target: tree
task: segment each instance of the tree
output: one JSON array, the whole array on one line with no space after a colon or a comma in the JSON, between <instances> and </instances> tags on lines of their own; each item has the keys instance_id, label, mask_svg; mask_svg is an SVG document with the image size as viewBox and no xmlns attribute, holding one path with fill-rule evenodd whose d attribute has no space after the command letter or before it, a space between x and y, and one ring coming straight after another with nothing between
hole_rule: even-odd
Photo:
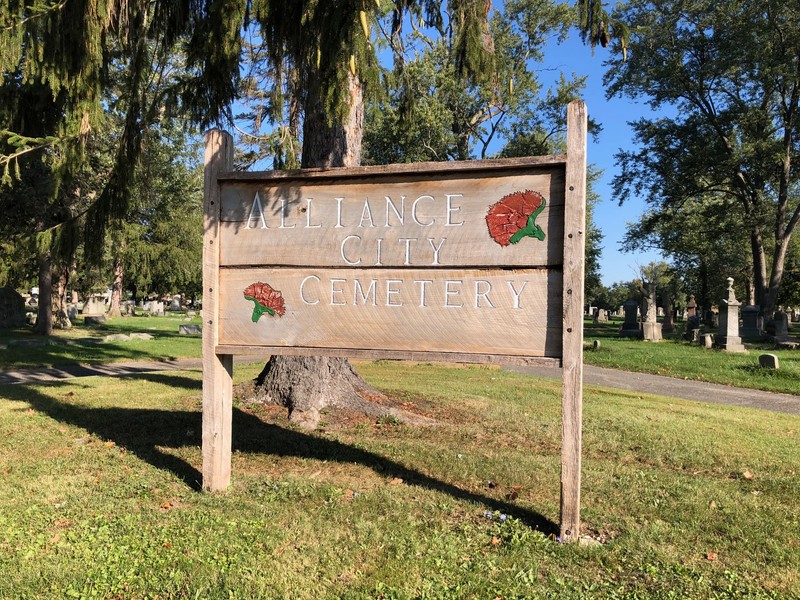
<instances>
[{"instance_id":1,"label":"tree","mask_svg":"<svg viewBox=\"0 0 800 600\"><path fill-rule=\"evenodd\" d=\"M634 194L644 193L655 213L679 209L686 202L730 201L736 204L750 250L756 300L768 316L774 310L779 295L788 248L800 216L797 193L798 113L800 109L800 33L795 26L800 13L794 4L774 1L736 0L723 5L679 0L657 3L633 0L619 10L617 17L632 28L627 62L617 61L607 73L608 93L645 98L656 111L670 106L676 111L673 118L642 119L633 125L640 150L622 152L617 156L624 169L615 181L615 191L622 202ZM722 236L725 230L718 228L714 234Z\"/></svg>"},{"instance_id":2,"label":"tree","mask_svg":"<svg viewBox=\"0 0 800 600\"><path fill-rule=\"evenodd\" d=\"M737 282L744 283L749 304L755 304L755 289L749 256L748 233L738 205L731 198L719 197L714 199L706 198L700 200L690 199L678 206L649 211L642 215L638 221L629 225L621 247L626 251L660 249L669 256L684 291L695 296L702 306L710 306L718 300L719 295L725 288L725 279L731 275Z\"/></svg>"},{"instance_id":3,"label":"tree","mask_svg":"<svg viewBox=\"0 0 800 600\"><path fill-rule=\"evenodd\" d=\"M39 294L35 333L50 335L53 328L52 293L53 271L55 265L57 282L66 268L63 247L72 243L69 234L60 228L85 207L88 200L93 172L85 168L62 170L56 168L60 153L56 147L50 155L22 153L14 159L13 183L11 174L6 173L0 188L0 212L4 217L0 222L0 232L15 240L15 244L27 249L31 257L35 257ZM36 82L26 83L19 72L4 73L3 84L0 88L0 121L7 131L14 129L16 137L28 140L46 139L59 120L69 101L64 93L54 96L48 87ZM0 142L0 151L8 150L12 145L13 137L8 136Z\"/></svg>"},{"instance_id":4,"label":"tree","mask_svg":"<svg viewBox=\"0 0 800 600\"><path fill-rule=\"evenodd\" d=\"M178 110L201 123L215 122L235 94L240 34L245 7L242 2L233 2L221 12L219 4L209 1L191 9L182 2L126 0L51 3L45 0L7 2L0 7L0 67L4 73L0 95L10 98L0 112L0 166L3 184L12 198L25 190L25 171L36 162L39 173L39 219L29 231L35 233L39 262L40 311L37 327L41 333L50 333L52 320L50 296L54 260L63 272L81 241L85 243L84 256L96 265L102 258L106 230L111 221L123 219L129 211L133 178L147 130L167 112ZM110 152L111 164L102 185L88 192L80 180L91 175L92 152L86 151L105 125L106 109L115 103L125 107L121 129ZM187 62L182 77L163 89L166 60L181 43L186 46ZM10 211L0 217L6 227L14 227ZM32 119L25 115L38 108ZM112 99L112 89L121 92Z\"/></svg>"},{"instance_id":5,"label":"tree","mask_svg":"<svg viewBox=\"0 0 800 600\"><path fill-rule=\"evenodd\" d=\"M453 30L454 22L446 20L428 32L415 28L408 36L393 38L394 68L386 77L387 93L371 102L365 135L367 146L365 156L368 161L380 164L426 160L463 160L488 157L500 137L509 138L510 127L531 116L543 103L537 71L543 59L543 48L549 38L565 36L568 28L573 22L573 14L566 5L534 0L512 0L504 3L502 9L494 12L488 24L492 54L489 71L477 78L458 73L458 39ZM558 109L563 114L567 102Z\"/></svg>"},{"instance_id":6,"label":"tree","mask_svg":"<svg viewBox=\"0 0 800 600\"><path fill-rule=\"evenodd\" d=\"M605 290L601 301L597 303L600 306L604 306L607 308L617 310L628 300L638 297L640 281L632 280L630 281L621 281L615 282Z\"/></svg>"},{"instance_id":7,"label":"tree","mask_svg":"<svg viewBox=\"0 0 800 600\"><path fill-rule=\"evenodd\" d=\"M119 253L124 264L125 278L124 289L131 292L134 299L152 293L160 295L180 293L196 297L202 286L201 258L202 240L198 234L202 229L202 170L199 159L197 139L174 124L165 123L157 129L151 130L136 176L136 186L133 193L133 210L121 225L124 242L124 252Z\"/></svg>"}]
</instances>

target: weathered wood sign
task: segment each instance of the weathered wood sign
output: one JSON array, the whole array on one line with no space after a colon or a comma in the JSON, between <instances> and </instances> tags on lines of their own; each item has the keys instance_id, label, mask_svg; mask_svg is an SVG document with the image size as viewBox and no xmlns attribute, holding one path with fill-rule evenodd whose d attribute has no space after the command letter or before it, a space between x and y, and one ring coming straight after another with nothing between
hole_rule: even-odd
<instances>
[{"instance_id":1,"label":"weathered wood sign","mask_svg":"<svg viewBox=\"0 0 800 600\"><path fill-rule=\"evenodd\" d=\"M211 491L229 485L232 355L256 350L268 353L506 363L537 363L563 366L562 536L569 539L578 536L579 516L586 143L586 110L582 102L568 106L568 154L518 159L258 173L231 173L233 145L229 135L212 129L206 136L204 269L203 486Z\"/></svg>"}]
</instances>

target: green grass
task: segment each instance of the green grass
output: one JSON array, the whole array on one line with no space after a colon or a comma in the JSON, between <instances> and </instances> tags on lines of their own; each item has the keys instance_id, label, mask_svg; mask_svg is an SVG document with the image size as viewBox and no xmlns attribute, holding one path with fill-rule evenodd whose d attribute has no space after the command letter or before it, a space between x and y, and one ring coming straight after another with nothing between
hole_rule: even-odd
<instances>
[{"instance_id":1,"label":"green grass","mask_svg":"<svg viewBox=\"0 0 800 600\"><path fill-rule=\"evenodd\" d=\"M560 384L493 369L382 361L356 365L367 380L440 423L434 427L410 427L391 420L325 415L323 430L310 434L292 427L280 409L234 404L233 485L227 493L207 494L196 491L200 478L200 372L147 373L119 379L89 378L49 384L0 386L0 598L797 598L800 588L799 417L591 388L585 390L582 506L585 531L604 543L591 547L559 544L553 537L558 518L560 451ZM236 369L237 380L254 377L260 364Z\"/></svg>"},{"instance_id":2,"label":"green grass","mask_svg":"<svg viewBox=\"0 0 800 600\"><path fill-rule=\"evenodd\" d=\"M178 315L161 317L120 317L98 325L84 325L81 318L76 326L68 330L55 330L54 335L46 339L32 334L30 328L0 329L0 369L7 369L74 364L92 364L128 360L158 360L197 357L201 357L201 337L197 335L178 335L179 326L183 324L201 325L199 317L188 320ZM155 339L106 342L98 341L110 334L150 333Z\"/></svg>"},{"instance_id":3,"label":"green grass","mask_svg":"<svg viewBox=\"0 0 800 600\"><path fill-rule=\"evenodd\" d=\"M621 338L618 334L621 322L616 321L595 325L588 320L585 325L584 336L585 345L584 362L591 365L729 385L754 389L800 395L800 350L776 350L774 345L762 343L746 343L748 353L731 353L690 344L676 335L659 342L649 342L628 338ZM763 353L770 353L779 356L780 367L777 371L759 368L758 356ZM592 340L600 340L600 347L596 352L591 349Z\"/></svg>"}]
</instances>

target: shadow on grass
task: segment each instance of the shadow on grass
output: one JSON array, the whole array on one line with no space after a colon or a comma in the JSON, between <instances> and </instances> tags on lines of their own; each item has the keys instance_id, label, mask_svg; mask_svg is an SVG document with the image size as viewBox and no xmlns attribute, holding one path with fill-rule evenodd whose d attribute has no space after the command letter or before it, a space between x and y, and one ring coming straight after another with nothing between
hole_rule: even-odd
<instances>
[{"instance_id":1,"label":"shadow on grass","mask_svg":"<svg viewBox=\"0 0 800 600\"><path fill-rule=\"evenodd\" d=\"M55 336L51 338L14 338L17 344L8 346L5 350L0 350L0 366L5 369L28 368L32 365L68 366L89 363L98 364L122 360L154 360L153 352L111 342L101 342L87 338L81 339L59 338ZM21 344L18 339L24 340ZM27 345L25 341L32 342Z\"/></svg>"},{"instance_id":2,"label":"shadow on grass","mask_svg":"<svg viewBox=\"0 0 800 600\"><path fill-rule=\"evenodd\" d=\"M90 408L56 400L25 384L0 386L0 395L5 399L28 403L34 409L58 421L79 427L100 438L111 441L153 466L173 473L195 491L201 490L202 474L195 466L161 449L201 445L202 416L200 411L123 408ZM255 416L234 408L232 428L232 450L237 452L360 464L387 478L399 477L409 484L443 493L460 500L477 503L494 511L499 511L521 520L530 527L549 535L558 535L558 525L540 513L519 507L508 502L463 489L373 452L311 434L266 423ZM148 373L128 377L189 389L201 389L201 383L195 379L174 374ZM61 381L45 385L58 388L67 385Z\"/></svg>"}]
</instances>

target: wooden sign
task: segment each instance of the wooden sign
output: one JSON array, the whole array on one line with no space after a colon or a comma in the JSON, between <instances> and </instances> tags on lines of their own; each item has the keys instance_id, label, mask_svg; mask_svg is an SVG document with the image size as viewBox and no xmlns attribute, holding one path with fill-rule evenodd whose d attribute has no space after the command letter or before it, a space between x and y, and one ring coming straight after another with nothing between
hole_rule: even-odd
<instances>
[{"instance_id":1,"label":"wooden sign","mask_svg":"<svg viewBox=\"0 0 800 600\"><path fill-rule=\"evenodd\" d=\"M562 536L576 537L579 526L580 427L585 190L585 106L580 102L569 106L568 154L518 159L256 173L231 173L233 144L229 135L211 130L206 137L204 288L204 488L227 488L230 475L230 381L233 355L257 350L269 354L332 355L365 358L399 358L494 363L538 363L564 367L564 449L562 481Z\"/></svg>"}]
</instances>

